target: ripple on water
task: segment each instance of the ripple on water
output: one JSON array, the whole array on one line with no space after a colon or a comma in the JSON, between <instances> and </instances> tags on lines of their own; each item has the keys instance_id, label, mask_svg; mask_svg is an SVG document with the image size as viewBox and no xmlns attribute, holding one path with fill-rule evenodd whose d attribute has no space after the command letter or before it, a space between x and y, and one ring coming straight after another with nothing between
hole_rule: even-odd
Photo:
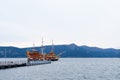
<instances>
[{"instance_id":1,"label":"ripple on water","mask_svg":"<svg viewBox=\"0 0 120 80\"><path fill-rule=\"evenodd\" d=\"M51 64L43 65L33 66L17 68L10 69L4 70L0 70L0 80L120 80L120 59L114 59L108 58L110 59L100 58L76 58L64 58L66 59L61 59L58 61Z\"/></svg>"}]
</instances>

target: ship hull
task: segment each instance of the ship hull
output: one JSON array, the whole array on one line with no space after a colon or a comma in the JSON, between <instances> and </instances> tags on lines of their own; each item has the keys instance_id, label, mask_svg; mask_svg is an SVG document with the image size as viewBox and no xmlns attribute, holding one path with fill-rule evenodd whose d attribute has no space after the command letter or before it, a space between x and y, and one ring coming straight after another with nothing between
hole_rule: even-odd
<instances>
[{"instance_id":1,"label":"ship hull","mask_svg":"<svg viewBox=\"0 0 120 80\"><path fill-rule=\"evenodd\" d=\"M51 61L58 61L58 59L51 59Z\"/></svg>"}]
</instances>

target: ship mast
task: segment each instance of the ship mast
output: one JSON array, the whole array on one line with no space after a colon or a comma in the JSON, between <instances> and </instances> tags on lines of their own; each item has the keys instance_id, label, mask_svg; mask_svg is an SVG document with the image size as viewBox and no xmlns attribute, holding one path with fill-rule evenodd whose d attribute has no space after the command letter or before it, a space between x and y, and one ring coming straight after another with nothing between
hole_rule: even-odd
<instances>
[{"instance_id":1,"label":"ship mast","mask_svg":"<svg viewBox=\"0 0 120 80\"><path fill-rule=\"evenodd\" d=\"M51 52L55 51L54 50L54 44L52 39L52 47Z\"/></svg>"},{"instance_id":2,"label":"ship mast","mask_svg":"<svg viewBox=\"0 0 120 80\"><path fill-rule=\"evenodd\" d=\"M43 60L45 60L44 48L43 44L44 42L42 37L42 43L41 48L41 52L43 56Z\"/></svg>"},{"instance_id":3,"label":"ship mast","mask_svg":"<svg viewBox=\"0 0 120 80\"><path fill-rule=\"evenodd\" d=\"M42 37L42 41L41 50L42 55L44 53L43 48L44 50L43 42L44 44L43 39Z\"/></svg>"},{"instance_id":4,"label":"ship mast","mask_svg":"<svg viewBox=\"0 0 120 80\"><path fill-rule=\"evenodd\" d=\"M33 47L32 49L34 52L35 48L35 44L33 42Z\"/></svg>"}]
</instances>

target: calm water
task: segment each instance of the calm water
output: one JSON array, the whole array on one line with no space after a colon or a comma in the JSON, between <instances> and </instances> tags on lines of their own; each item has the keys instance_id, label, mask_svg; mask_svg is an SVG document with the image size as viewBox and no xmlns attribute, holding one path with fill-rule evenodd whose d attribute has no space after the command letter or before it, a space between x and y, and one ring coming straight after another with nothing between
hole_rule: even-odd
<instances>
[{"instance_id":1,"label":"calm water","mask_svg":"<svg viewBox=\"0 0 120 80\"><path fill-rule=\"evenodd\" d=\"M56 62L52 62L52 64L41 65L25 67L16 68L3 70L0 70L0 80L120 80L120 59L116 58L116 59L111 58L107 59L103 58L67 58L63 59L63 58ZM3 58L2 60L4 60Z\"/></svg>"}]
</instances>

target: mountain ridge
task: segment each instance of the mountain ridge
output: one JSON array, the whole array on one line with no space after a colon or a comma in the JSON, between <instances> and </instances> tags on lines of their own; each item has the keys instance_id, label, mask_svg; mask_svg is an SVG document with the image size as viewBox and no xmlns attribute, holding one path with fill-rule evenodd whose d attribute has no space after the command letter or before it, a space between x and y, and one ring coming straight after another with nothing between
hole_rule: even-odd
<instances>
[{"instance_id":1,"label":"mountain ridge","mask_svg":"<svg viewBox=\"0 0 120 80\"><path fill-rule=\"evenodd\" d=\"M65 45L54 45L54 50L56 54L62 53L64 53L60 56L64 58L70 57L75 58L119 58L120 56L120 49L108 48L105 49L97 47L90 47L85 45L81 46L77 46L76 44L72 43L73 44ZM0 46L0 58L4 58L5 57L5 53L6 53L6 57L13 58L17 58L26 57L26 51L33 48L33 47L19 48L18 47L10 46L7 47L3 46L5 47ZM44 50L47 54L48 53L51 51L51 45L46 45L48 46L44 46ZM39 47L34 47L35 49L39 51L40 51L40 47L38 46Z\"/></svg>"}]
</instances>

